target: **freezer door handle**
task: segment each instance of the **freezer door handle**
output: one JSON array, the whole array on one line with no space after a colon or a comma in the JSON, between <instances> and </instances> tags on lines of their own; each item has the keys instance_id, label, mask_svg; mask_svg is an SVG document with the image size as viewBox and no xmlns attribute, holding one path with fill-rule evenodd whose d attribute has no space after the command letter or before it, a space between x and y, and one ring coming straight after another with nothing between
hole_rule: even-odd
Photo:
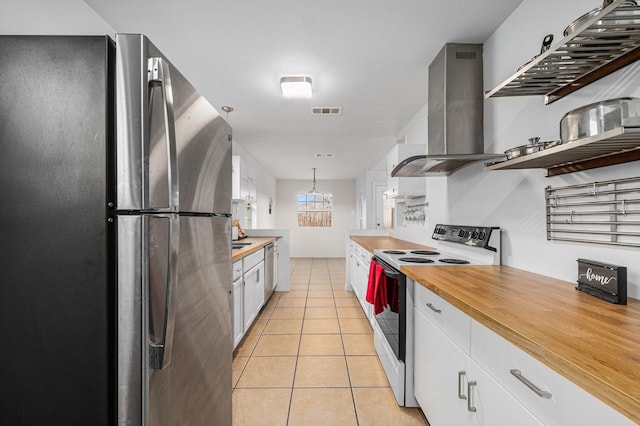
<instances>
[{"instance_id":1,"label":"freezer door handle","mask_svg":"<svg viewBox=\"0 0 640 426\"><path fill-rule=\"evenodd\" d=\"M159 87L162 94L163 113L165 130L165 139L167 151L167 173L169 197L167 208L151 206L154 211L179 212L179 193L178 176L177 153L175 129L174 109L173 92L171 83L170 68L168 64L160 57L150 57L148 60L148 73L149 95L151 98L151 92L154 87Z\"/></svg>"},{"instance_id":2,"label":"freezer door handle","mask_svg":"<svg viewBox=\"0 0 640 426\"><path fill-rule=\"evenodd\" d=\"M150 366L153 369L164 369L170 364L171 360L174 330L175 320L175 302L176 290L178 283L178 269L180 226L180 220L178 215L172 214L165 215L155 215L152 217L161 218L168 218L169 222L168 247L167 254L167 271L166 282L164 299L164 318L160 342L149 341ZM149 299L154 299L153 289L159 288L159 286L149 285ZM150 275L149 280L154 279ZM148 322L151 323L151 317Z\"/></svg>"}]
</instances>

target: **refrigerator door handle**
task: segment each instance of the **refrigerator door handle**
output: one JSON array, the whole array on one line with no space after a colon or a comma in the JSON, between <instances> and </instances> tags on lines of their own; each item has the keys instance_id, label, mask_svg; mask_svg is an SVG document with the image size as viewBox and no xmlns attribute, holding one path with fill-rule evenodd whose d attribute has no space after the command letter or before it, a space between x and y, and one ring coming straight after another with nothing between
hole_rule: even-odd
<instances>
[{"instance_id":1,"label":"refrigerator door handle","mask_svg":"<svg viewBox=\"0 0 640 426\"><path fill-rule=\"evenodd\" d=\"M180 219L178 215L171 214L169 215L159 215L155 217L167 217L169 220L169 237L167 258L168 262L167 281L166 288L162 337L158 343L149 341L150 367L157 370L166 368L170 364L171 360L175 320L175 298L176 288L178 284L178 269L180 226Z\"/></svg>"},{"instance_id":2,"label":"refrigerator door handle","mask_svg":"<svg viewBox=\"0 0 640 426\"><path fill-rule=\"evenodd\" d=\"M166 131L167 163L167 174L169 194L169 203L167 212L179 212L179 193L178 176L177 153L175 130L173 92L171 84L170 67L161 57L150 57L148 60L148 73L149 95L153 86L159 85L162 94L164 123ZM155 211L161 211L165 209L158 209Z\"/></svg>"}]
</instances>

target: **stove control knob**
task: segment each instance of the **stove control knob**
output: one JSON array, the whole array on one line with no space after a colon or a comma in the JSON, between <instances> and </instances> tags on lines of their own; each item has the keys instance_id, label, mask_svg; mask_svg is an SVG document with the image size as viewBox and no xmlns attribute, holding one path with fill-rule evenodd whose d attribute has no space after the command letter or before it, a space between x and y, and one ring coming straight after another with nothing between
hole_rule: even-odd
<instances>
[{"instance_id":1,"label":"stove control knob","mask_svg":"<svg viewBox=\"0 0 640 426\"><path fill-rule=\"evenodd\" d=\"M458 237L460 237L461 238L465 236L465 232L464 230L460 230L458 233Z\"/></svg>"},{"instance_id":2,"label":"stove control knob","mask_svg":"<svg viewBox=\"0 0 640 426\"><path fill-rule=\"evenodd\" d=\"M479 235L479 232L477 231L473 231L471 238L474 239L478 239Z\"/></svg>"},{"instance_id":3,"label":"stove control knob","mask_svg":"<svg viewBox=\"0 0 640 426\"><path fill-rule=\"evenodd\" d=\"M480 240L484 240L486 237L486 233L484 232L480 232L479 237Z\"/></svg>"}]
</instances>

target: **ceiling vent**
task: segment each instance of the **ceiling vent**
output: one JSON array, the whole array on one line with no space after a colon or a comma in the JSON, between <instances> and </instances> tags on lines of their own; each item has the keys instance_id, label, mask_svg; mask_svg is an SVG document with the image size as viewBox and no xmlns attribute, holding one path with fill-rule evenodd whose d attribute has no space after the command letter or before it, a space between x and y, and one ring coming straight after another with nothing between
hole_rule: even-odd
<instances>
[{"instance_id":1,"label":"ceiling vent","mask_svg":"<svg viewBox=\"0 0 640 426\"><path fill-rule=\"evenodd\" d=\"M312 110L312 114L315 115L340 115L341 113L341 107L313 107Z\"/></svg>"}]
</instances>

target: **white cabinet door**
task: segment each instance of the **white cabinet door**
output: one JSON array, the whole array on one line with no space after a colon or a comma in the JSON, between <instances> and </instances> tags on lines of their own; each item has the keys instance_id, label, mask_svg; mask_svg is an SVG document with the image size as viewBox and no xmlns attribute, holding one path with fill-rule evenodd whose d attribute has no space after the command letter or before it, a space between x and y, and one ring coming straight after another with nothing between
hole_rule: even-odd
<instances>
[{"instance_id":1,"label":"white cabinet door","mask_svg":"<svg viewBox=\"0 0 640 426\"><path fill-rule=\"evenodd\" d=\"M432 426L455 426L459 425L488 426L539 426L543 424L504 389L422 313L415 309L415 396Z\"/></svg>"},{"instance_id":2,"label":"white cabinet door","mask_svg":"<svg viewBox=\"0 0 640 426\"><path fill-rule=\"evenodd\" d=\"M357 298L364 307L365 299L364 301L365 294L362 293L362 286L360 282L361 281L362 273L361 271L363 267L362 262L361 262L356 252L350 259L351 263L351 284L355 293Z\"/></svg>"},{"instance_id":3,"label":"white cabinet door","mask_svg":"<svg viewBox=\"0 0 640 426\"><path fill-rule=\"evenodd\" d=\"M389 197L420 196L425 196L426 192L426 178L404 177L405 178L395 177L391 177L392 170L402 161L412 156L426 154L427 150L426 144L398 144L391 149L387 156L387 194Z\"/></svg>"},{"instance_id":4,"label":"white cabinet door","mask_svg":"<svg viewBox=\"0 0 640 426\"><path fill-rule=\"evenodd\" d=\"M274 243L274 248L273 277L273 285L274 291L277 287L278 283L279 259L278 243L276 240Z\"/></svg>"},{"instance_id":5,"label":"white cabinet door","mask_svg":"<svg viewBox=\"0 0 640 426\"><path fill-rule=\"evenodd\" d=\"M470 380L467 384L467 392L468 402L467 413L471 426L540 426L544 424L539 420L499 384L481 367L476 363L472 361L469 376Z\"/></svg>"},{"instance_id":6,"label":"white cabinet door","mask_svg":"<svg viewBox=\"0 0 640 426\"><path fill-rule=\"evenodd\" d=\"M233 329L234 349L241 340L244 334L244 322L243 309L244 305L243 296L243 281L241 277L232 284L233 298Z\"/></svg>"},{"instance_id":7,"label":"white cabinet door","mask_svg":"<svg viewBox=\"0 0 640 426\"><path fill-rule=\"evenodd\" d=\"M252 277L249 273L244 275L243 284L243 328L245 332L251 325L256 317L257 313L255 309L255 284L252 285L251 278ZM254 281L255 283L255 276Z\"/></svg>"},{"instance_id":8,"label":"white cabinet door","mask_svg":"<svg viewBox=\"0 0 640 426\"><path fill-rule=\"evenodd\" d=\"M469 356L451 340L420 311L414 309L414 321L415 339L414 343L415 359L414 371L415 389L415 396L427 418L431 426L459 426L466 425L469 421L467 414L467 385L470 361Z\"/></svg>"},{"instance_id":9,"label":"white cabinet door","mask_svg":"<svg viewBox=\"0 0 640 426\"><path fill-rule=\"evenodd\" d=\"M256 267L257 271L256 270L255 292L256 292L254 308L257 314L265 303L265 273L264 262L260 262Z\"/></svg>"}]
</instances>

